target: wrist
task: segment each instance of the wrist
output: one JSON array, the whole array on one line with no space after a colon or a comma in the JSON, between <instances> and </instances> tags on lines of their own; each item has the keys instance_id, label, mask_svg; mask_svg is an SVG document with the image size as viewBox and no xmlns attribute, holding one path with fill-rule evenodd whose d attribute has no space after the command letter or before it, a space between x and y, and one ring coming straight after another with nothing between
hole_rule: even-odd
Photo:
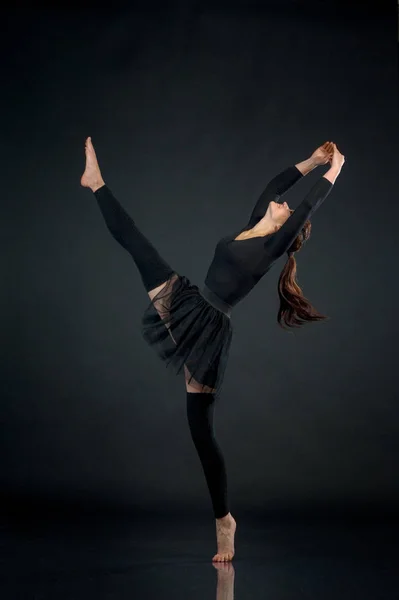
<instances>
[{"instance_id":1,"label":"wrist","mask_svg":"<svg viewBox=\"0 0 399 600\"><path fill-rule=\"evenodd\" d=\"M311 156L309 159L312 165L312 169L323 165L323 163L319 161L320 160L316 158Z\"/></svg>"},{"instance_id":2,"label":"wrist","mask_svg":"<svg viewBox=\"0 0 399 600\"><path fill-rule=\"evenodd\" d=\"M307 159L295 165L296 167L304 176L311 172L312 170L318 166L317 160L313 157L312 156Z\"/></svg>"},{"instance_id":3,"label":"wrist","mask_svg":"<svg viewBox=\"0 0 399 600\"><path fill-rule=\"evenodd\" d=\"M339 175L342 167L334 165L324 174L324 177L334 184L336 179Z\"/></svg>"}]
</instances>

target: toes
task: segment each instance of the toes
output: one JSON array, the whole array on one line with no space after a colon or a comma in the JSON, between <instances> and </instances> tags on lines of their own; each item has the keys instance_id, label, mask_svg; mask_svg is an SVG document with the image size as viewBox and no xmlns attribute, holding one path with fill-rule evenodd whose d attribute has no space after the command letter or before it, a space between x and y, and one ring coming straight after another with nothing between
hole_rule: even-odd
<instances>
[{"instance_id":1,"label":"toes","mask_svg":"<svg viewBox=\"0 0 399 600\"><path fill-rule=\"evenodd\" d=\"M213 557L213 561L220 562L222 559L220 555L218 554L217 554Z\"/></svg>"},{"instance_id":2,"label":"toes","mask_svg":"<svg viewBox=\"0 0 399 600\"><path fill-rule=\"evenodd\" d=\"M227 553L225 554L216 554L213 558L212 560L214 561L221 562L227 562L232 560L233 556L233 554L231 553Z\"/></svg>"}]
</instances>

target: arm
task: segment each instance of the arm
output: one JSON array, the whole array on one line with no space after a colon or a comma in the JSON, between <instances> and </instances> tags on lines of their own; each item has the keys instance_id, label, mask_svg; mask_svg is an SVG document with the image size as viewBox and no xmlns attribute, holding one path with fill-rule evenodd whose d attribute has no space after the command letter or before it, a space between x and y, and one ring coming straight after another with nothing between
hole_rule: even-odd
<instances>
[{"instance_id":1,"label":"arm","mask_svg":"<svg viewBox=\"0 0 399 600\"><path fill-rule=\"evenodd\" d=\"M247 227L253 227L265 214L270 201L278 202L283 195L296 183L305 176L322 163L318 156L313 155L307 159L287 168L271 180L257 202L253 210L249 221Z\"/></svg>"},{"instance_id":2,"label":"arm","mask_svg":"<svg viewBox=\"0 0 399 600\"><path fill-rule=\"evenodd\" d=\"M269 255L276 259L288 250L306 222L311 216L321 205L330 192L339 173L336 168L331 168L326 174L317 181L294 212L276 233L271 235L267 240L265 244L265 248Z\"/></svg>"},{"instance_id":3,"label":"arm","mask_svg":"<svg viewBox=\"0 0 399 600\"><path fill-rule=\"evenodd\" d=\"M287 192L297 181L310 172L316 167L325 164L331 160L334 152L334 143L327 141L316 149L309 158L296 164L288 168L271 180L257 202L252 212L250 219L246 228L252 228L265 214L270 201L278 202L281 196Z\"/></svg>"},{"instance_id":4,"label":"arm","mask_svg":"<svg viewBox=\"0 0 399 600\"><path fill-rule=\"evenodd\" d=\"M248 223L246 227L251 228L265 215L269 202L273 201L277 202L281 196L285 194L303 175L299 169L295 166L290 166L271 180L259 198L253 209Z\"/></svg>"}]
</instances>

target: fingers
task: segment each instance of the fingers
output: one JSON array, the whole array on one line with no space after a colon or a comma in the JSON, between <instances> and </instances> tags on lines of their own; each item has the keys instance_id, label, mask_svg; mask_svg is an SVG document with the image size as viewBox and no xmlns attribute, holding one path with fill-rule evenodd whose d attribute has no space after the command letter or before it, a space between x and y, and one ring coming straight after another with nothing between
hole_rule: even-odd
<instances>
[{"instance_id":1,"label":"fingers","mask_svg":"<svg viewBox=\"0 0 399 600\"><path fill-rule=\"evenodd\" d=\"M328 156L328 160L331 161L333 154L333 143L329 141L325 143L325 150Z\"/></svg>"},{"instance_id":2,"label":"fingers","mask_svg":"<svg viewBox=\"0 0 399 600\"><path fill-rule=\"evenodd\" d=\"M336 144L335 143L333 144L334 148L334 153L338 153L341 154Z\"/></svg>"},{"instance_id":3,"label":"fingers","mask_svg":"<svg viewBox=\"0 0 399 600\"><path fill-rule=\"evenodd\" d=\"M334 148L333 142L329 141L327 141L322 145L322 149L330 156L333 154Z\"/></svg>"},{"instance_id":4,"label":"fingers","mask_svg":"<svg viewBox=\"0 0 399 600\"><path fill-rule=\"evenodd\" d=\"M332 151L333 153L338 152L339 152L339 151L336 144L333 141L332 143Z\"/></svg>"},{"instance_id":5,"label":"fingers","mask_svg":"<svg viewBox=\"0 0 399 600\"><path fill-rule=\"evenodd\" d=\"M338 155L342 157L344 163L345 157L339 150L337 146L334 142L326 142L322 147L328 154L328 160L330 164L332 164L333 158Z\"/></svg>"},{"instance_id":6,"label":"fingers","mask_svg":"<svg viewBox=\"0 0 399 600\"><path fill-rule=\"evenodd\" d=\"M326 141L317 149L323 153L325 158L328 162L332 163L333 158L336 153L341 154L337 147L337 146L334 142L330 141Z\"/></svg>"},{"instance_id":7,"label":"fingers","mask_svg":"<svg viewBox=\"0 0 399 600\"><path fill-rule=\"evenodd\" d=\"M334 150L333 142L329 141L325 142L325 152L327 153L328 159L328 161L331 165L332 161Z\"/></svg>"},{"instance_id":8,"label":"fingers","mask_svg":"<svg viewBox=\"0 0 399 600\"><path fill-rule=\"evenodd\" d=\"M336 144L334 143L333 142L334 152L334 156L338 156L338 160L340 156L341 158L341 163L344 164L345 160L345 156L340 152Z\"/></svg>"}]
</instances>

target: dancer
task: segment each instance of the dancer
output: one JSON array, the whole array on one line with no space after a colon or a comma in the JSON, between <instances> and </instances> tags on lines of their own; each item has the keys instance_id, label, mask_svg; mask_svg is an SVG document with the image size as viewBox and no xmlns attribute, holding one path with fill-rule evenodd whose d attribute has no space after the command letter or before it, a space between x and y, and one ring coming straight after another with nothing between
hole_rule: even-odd
<instances>
[{"instance_id":1,"label":"dancer","mask_svg":"<svg viewBox=\"0 0 399 600\"><path fill-rule=\"evenodd\" d=\"M282 328L298 327L306 323L327 318L316 310L304 296L296 280L296 261L294 255L309 237L311 226L309 219L329 194L346 160L333 142L327 142L316 149L308 159L289 167L271 180L257 202L246 225L218 242L202 291L185 276L178 273L164 260L114 196L102 177L90 136L85 144L86 166L80 182L83 186L92 189L107 226L112 235L133 258L150 299L142 320L142 333L144 338L155 350L160 358L177 373L184 371L186 391L186 409L191 435L202 465L209 491L216 521L217 551L212 561L231 561L235 552L234 541L236 522L229 509L225 460L215 437L213 420L215 400L220 392L232 338L231 312L233 307L247 295L280 256L287 252L288 259L280 276L278 287L280 306L277 319ZM294 184L316 167L328 163L331 167L314 185L295 211L279 200Z\"/></svg>"}]
</instances>

